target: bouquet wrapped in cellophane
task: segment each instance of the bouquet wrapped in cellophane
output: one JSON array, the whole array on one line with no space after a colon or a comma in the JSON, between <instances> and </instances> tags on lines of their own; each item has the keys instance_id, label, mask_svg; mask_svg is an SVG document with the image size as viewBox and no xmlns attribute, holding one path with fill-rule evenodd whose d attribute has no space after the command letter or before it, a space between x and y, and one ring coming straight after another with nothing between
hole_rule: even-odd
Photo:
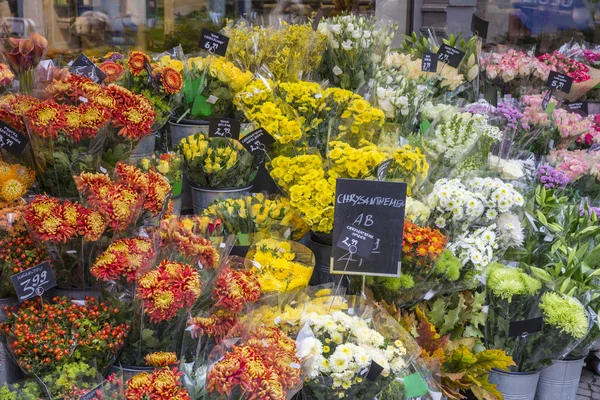
<instances>
[{"instance_id":1,"label":"bouquet wrapped in cellophane","mask_svg":"<svg viewBox=\"0 0 600 400\"><path fill-rule=\"evenodd\" d=\"M145 364L153 368L153 370L148 372L142 372L134 376L127 380L125 389L121 397L116 397L116 399L132 400L150 398L168 398L174 400L192 400L189 393L184 387L182 380L182 374L175 365L178 363L177 355L172 352L156 352L148 354L145 358ZM102 397L100 400L106 397Z\"/></svg>"},{"instance_id":2,"label":"bouquet wrapped in cellophane","mask_svg":"<svg viewBox=\"0 0 600 400\"><path fill-rule=\"evenodd\" d=\"M192 185L207 188L230 188L247 186L251 184L257 174L258 166L256 158L249 152L236 140L221 137L209 138L206 134L198 133L182 140L179 145L179 149L183 156L183 166L186 177Z\"/></svg>"},{"instance_id":3,"label":"bouquet wrapped in cellophane","mask_svg":"<svg viewBox=\"0 0 600 400\"><path fill-rule=\"evenodd\" d=\"M173 197L177 197L181 195L182 189L182 161L180 153L171 152L158 155L154 154L149 157L140 159L137 166L144 172L154 171L159 173L165 177L169 183L171 187Z\"/></svg>"}]
</instances>

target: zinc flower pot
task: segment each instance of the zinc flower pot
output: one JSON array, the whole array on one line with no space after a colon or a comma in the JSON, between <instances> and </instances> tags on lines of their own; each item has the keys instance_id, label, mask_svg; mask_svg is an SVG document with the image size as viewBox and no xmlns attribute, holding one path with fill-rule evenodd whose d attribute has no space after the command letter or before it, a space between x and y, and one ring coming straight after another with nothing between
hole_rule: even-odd
<instances>
[{"instance_id":1,"label":"zinc flower pot","mask_svg":"<svg viewBox=\"0 0 600 400\"><path fill-rule=\"evenodd\" d=\"M190 184L189 186L192 192L192 201L194 214L198 215L208 207L208 205L217 200L227 198L232 198L234 199L243 197L249 194L252 187L252 184L243 187L227 188L208 188L195 186Z\"/></svg>"},{"instance_id":2,"label":"zinc flower pot","mask_svg":"<svg viewBox=\"0 0 600 400\"><path fill-rule=\"evenodd\" d=\"M503 371L494 369L490 372L489 379L490 382L497 385L497 390L501 392L505 400L534 400L538 383L540 372L519 372Z\"/></svg>"},{"instance_id":3,"label":"zinc flower pot","mask_svg":"<svg viewBox=\"0 0 600 400\"><path fill-rule=\"evenodd\" d=\"M136 161L142 158L148 157L152 155L155 151L156 139L157 132L153 132L152 134L144 136L132 150L130 156L131 160Z\"/></svg>"},{"instance_id":4,"label":"zinc flower pot","mask_svg":"<svg viewBox=\"0 0 600 400\"><path fill-rule=\"evenodd\" d=\"M21 370L17 365L3 343L0 346L0 387L6 383L10 384L15 382L22 378ZM0 298L0 322L4 322L6 320L7 316L3 308L19 304L17 297L13 298L10 298Z\"/></svg>"},{"instance_id":5,"label":"zinc flower pot","mask_svg":"<svg viewBox=\"0 0 600 400\"><path fill-rule=\"evenodd\" d=\"M347 276L332 274L330 272L332 246L323 244L317 241L310 236L307 243L307 247L314 253L315 259L315 265L311 279L309 283L310 286L315 286L327 283L334 282L336 286L341 282L341 286L348 287L349 281Z\"/></svg>"},{"instance_id":6,"label":"zinc flower pot","mask_svg":"<svg viewBox=\"0 0 600 400\"><path fill-rule=\"evenodd\" d=\"M560 360L556 361L550 366L541 371L537 388L535 399L540 400L575 400L577 396L578 385L580 380L585 357Z\"/></svg>"},{"instance_id":7,"label":"zinc flower pot","mask_svg":"<svg viewBox=\"0 0 600 400\"><path fill-rule=\"evenodd\" d=\"M185 138L193 135L200 132L203 133L208 133L209 127L209 122L207 121L185 120L185 119L178 122L174 120L169 121L170 140L169 149L176 150L178 145L181 140Z\"/></svg>"}]
</instances>

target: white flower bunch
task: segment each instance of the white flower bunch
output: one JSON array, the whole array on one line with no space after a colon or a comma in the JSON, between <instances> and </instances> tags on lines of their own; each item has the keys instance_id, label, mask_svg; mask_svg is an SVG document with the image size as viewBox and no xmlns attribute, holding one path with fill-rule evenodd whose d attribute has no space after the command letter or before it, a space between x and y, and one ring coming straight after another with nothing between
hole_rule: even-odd
<instances>
[{"instance_id":1,"label":"white flower bunch","mask_svg":"<svg viewBox=\"0 0 600 400\"><path fill-rule=\"evenodd\" d=\"M453 116L459 112L459 109L453 105L441 103L437 104L433 104L430 100L424 104L421 114L421 117L430 121L440 120L441 121L449 121Z\"/></svg>"},{"instance_id":2,"label":"white flower bunch","mask_svg":"<svg viewBox=\"0 0 600 400\"><path fill-rule=\"evenodd\" d=\"M383 335L371 328L365 320L356 316L351 316L339 310L331 314L321 315L317 313L308 313L301 318L301 325L311 329L314 336L309 336L297 341L297 356L309 366L309 378L314 379L321 375L326 375L332 379L332 389L348 389L352 386L361 383L372 362L379 364L383 369L381 375L385 377L402 372L407 366L405 359L407 351L403 343L399 340L391 344L386 344L386 340Z\"/></svg>"},{"instance_id":3,"label":"white flower bunch","mask_svg":"<svg viewBox=\"0 0 600 400\"><path fill-rule=\"evenodd\" d=\"M432 216L437 227L442 228L459 223L468 225L477 222L486 223L495 222L498 216L524 204L524 198L512 185L497 178L471 178L463 184L459 179L441 179L436 182L432 191L427 199L427 203L432 211Z\"/></svg>"},{"instance_id":4,"label":"white flower bunch","mask_svg":"<svg viewBox=\"0 0 600 400\"><path fill-rule=\"evenodd\" d=\"M407 197L406 202L405 213L406 219L414 223L424 222L428 220L431 214L431 209L427 205L422 202L411 197Z\"/></svg>"},{"instance_id":5,"label":"white flower bunch","mask_svg":"<svg viewBox=\"0 0 600 400\"><path fill-rule=\"evenodd\" d=\"M517 247L522 245L524 241L524 236L523 229L520 218L514 213L509 212L503 214L497 219L496 224L498 228L499 236L500 241L504 247Z\"/></svg>"},{"instance_id":6,"label":"white flower bunch","mask_svg":"<svg viewBox=\"0 0 600 400\"><path fill-rule=\"evenodd\" d=\"M461 260L463 266L472 265L475 270L481 271L494 260L494 253L499 247L499 243L496 231L496 225L492 224L489 226L479 228L471 232L465 232L449 244L448 249Z\"/></svg>"}]
</instances>

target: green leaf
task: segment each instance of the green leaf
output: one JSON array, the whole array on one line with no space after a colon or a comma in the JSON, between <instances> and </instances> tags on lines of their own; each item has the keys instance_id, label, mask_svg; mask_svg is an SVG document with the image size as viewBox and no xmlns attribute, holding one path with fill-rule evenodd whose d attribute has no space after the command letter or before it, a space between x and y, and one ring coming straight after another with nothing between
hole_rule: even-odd
<instances>
[{"instance_id":1,"label":"green leaf","mask_svg":"<svg viewBox=\"0 0 600 400\"><path fill-rule=\"evenodd\" d=\"M446 301L441 298L437 298L433 305L429 311L426 311L427 316L432 324L437 328L441 328L443 324L446 311Z\"/></svg>"},{"instance_id":2,"label":"green leaf","mask_svg":"<svg viewBox=\"0 0 600 400\"><path fill-rule=\"evenodd\" d=\"M551 282L553 279L551 275L546 271L543 269L536 267L531 266L533 267L530 267L531 272L535 275L535 277L544 282Z\"/></svg>"}]
</instances>

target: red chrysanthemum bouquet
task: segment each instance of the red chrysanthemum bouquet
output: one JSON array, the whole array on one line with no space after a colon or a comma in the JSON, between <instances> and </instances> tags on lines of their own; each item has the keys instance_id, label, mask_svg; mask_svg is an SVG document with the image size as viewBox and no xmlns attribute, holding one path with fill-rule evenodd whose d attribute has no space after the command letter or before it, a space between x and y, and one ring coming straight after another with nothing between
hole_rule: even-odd
<instances>
[{"instance_id":1,"label":"red chrysanthemum bouquet","mask_svg":"<svg viewBox=\"0 0 600 400\"><path fill-rule=\"evenodd\" d=\"M144 356L155 351L169 351L180 352L187 314L199 298L202 292L200 276L196 268L190 265L175 261L163 260L154 268L139 276L137 283L134 322L134 329L128 345L121 358L122 364L135 365L140 365Z\"/></svg>"},{"instance_id":2,"label":"red chrysanthemum bouquet","mask_svg":"<svg viewBox=\"0 0 600 400\"><path fill-rule=\"evenodd\" d=\"M157 114L152 130L156 131L162 127L167 121L171 114L171 110L176 106L183 83L182 73L183 63L183 50L179 47L172 50L175 56L169 56L168 60L163 57L157 62L153 60L146 54L140 51L134 51L130 53L125 63L126 72L123 81L123 85L136 94L144 95L151 103ZM181 61L178 63L172 63L171 60Z\"/></svg>"},{"instance_id":3,"label":"red chrysanthemum bouquet","mask_svg":"<svg viewBox=\"0 0 600 400\"><path fill-rule=\"evenodd\" d=\"M32 239L44 245L51 261L59 286L70 287L90 287L91 281L87 264L90 256L94 251L95 242L99 240L107 226L107 220L98 212L83 206L79 203L46 196L38 196L27 205L24 212L24 217Z\"/></svg>"},{"instance_id":4,"label":"red chrysanthemum bouquet","mask_svg":"<svg viewBox=\"0 0 600 400\"><path fill-rule=\"evenodd\" d=\"M37 377L42 384L41 386L49 397L66 399L77 398L91 390L97 384L96 376L103 375L116 358L127 337L130 327L118 319L119 310L113 308L92 298L87 298L82 302L74 302L64 297L56 297L49 301L38 299L25 301L19 306L4 308L8 318L0 327L0 333L4 342L19 366L26 374Z\"/></svg>"},{"instance_id":5,"label":"red chrysanthemum bouquet","mask_svg":"<svg viewBox=\"0 0 600 400\"><path fill-rule=\"evenodd\" d=\"M147 355L146 360L147 364L157 369L151 372L143 372L136 375L127 381L127 387L125 393L125 400L132 400L149 399L158 400L191 400L189 393L184 387L180 379L183 374L170 365L177 363L177 359L174 353L154 353Z\"/></svg>"},{"instance_id":6,"label":"red chrysanthemum bouquet","mask_svg":"<svg viewBox=\"0 0 600 400\"><path fill-rule=\"evenodd\" d=\"M300 390L304 381L301 361L296 355L296 342L287 336L277 328L264 326L251 329L241 335L241 341L236 345L228 347L224 346L216 348L211 355L211 361L206 380L206 389L210 396L225 399L249 400L254 399L284 400L292 397L294 393Z\"/></svg>"},{"instance_id":7,"label":"red chrysanthemum bouquet","mask_svg":"<svg viewBox=\"0 0 600 400\"><path fill-rule=\"evenodd\" d=\"M61 197L76 197L78 193L72 177L74 173L83 172L94 172L99 169L102 153L106 139L106 131L111 115L107 108L90 102L81 102L76 105L65 103L59 103L52 99L47 99L31 106L25 113L25 119L34 156L34 163L39 184L42 191L50 195Z\"/></svg>"}]
</instances>

